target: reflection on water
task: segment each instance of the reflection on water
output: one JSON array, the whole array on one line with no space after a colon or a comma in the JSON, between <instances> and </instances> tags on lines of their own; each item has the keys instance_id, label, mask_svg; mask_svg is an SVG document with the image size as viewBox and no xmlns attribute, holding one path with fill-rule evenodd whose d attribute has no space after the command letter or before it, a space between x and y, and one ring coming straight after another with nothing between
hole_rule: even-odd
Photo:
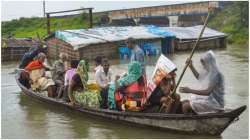
<instances>
[{"instance_id":1,"label":"reflection on water","mask_svg":"<svg viewBox=\"0 0 250 140\"><path fill-rule=\"evenodd\" d=\"M27 128L21 133L33 132L27 136L23 135L23 138L30 138L28 137L37 138L108 138L106 139L113 138L166 138L166 132L162 131L158 131L157 129L152 129L140 127L136 127L132 125L124 123L121 124L120 122L101 118L83 114L78 112L70 111L72 110L56 107L45 103L41 103L31 100L33 99L24 95L19 95L19 104L24 114L25 124ZM169 138L174 138L178 135L179 138L219 138L222 136L191 136L186 134L178 133L168 133L167 136ZM136 133L134 132L136 128Z\"/></svg>"},{"instance_id":2,"label":"reflection on water","mask_svg":"<svg viewBox=\"0 0 250 140\"><path fill-rule=\"evenodd\" d=\"M2 137L5 138L248 138L248 109L240 116L240 120L230 126L219 136L189 135L181 133L162 131L155 129L140 127L136 127L132 125L92 116L69 110L64 108L60 108L55 106L40 102L24 95L20 94L20 88L16 85L13 74L9 74L17 66L17 62L12 64L4 65L2 67L2 95ZM226 103L226 107L234 108L248 104L248 48L233 47L229 46L226 50L216 50L215 52L219 66L225 76L226 86L226 93L225 97ZM181 73L185 60L189 54L187 53L178 53L168 57L178 66L177 76ZM115 74L119 74L126 71L128 61L112 60L112 68ZM189 69L187 71L183 78L181 85L185 86L194 85L196 81ZM150 79L157 57L146 58L147 62L147 73L148 77ZM199 59L203 52L195 52L195 54L193 59L195 67L200 68ZM183 99L189 98L189 95L181 95ZM93 73L90 73L90 77L93 82Z\"/></svg>"}]
</instances>

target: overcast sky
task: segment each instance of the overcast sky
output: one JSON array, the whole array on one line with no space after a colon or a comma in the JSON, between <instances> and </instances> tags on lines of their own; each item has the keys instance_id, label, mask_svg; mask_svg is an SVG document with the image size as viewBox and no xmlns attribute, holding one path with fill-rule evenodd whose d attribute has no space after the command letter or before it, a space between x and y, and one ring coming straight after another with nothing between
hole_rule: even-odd
<instances>
[{"instance_id":1,"label":"overcast sky","mask_svg":"<svg viewBox=\"0 0 250 140\"><path fill-rule=\"evenodd\" d=\"M84 7L90 7L94 8L94 12L119 9L130 8L142 7L149 6L168 5L171 4L184 3L183 1L131 1L47 1L45 2L46 12L48 12L66 10L76 9ZM8 20L17 19L21 17L42 17L43 15L43 1L2 1L1 4L2 4L1 13L1 20L4 21ZM185 3L189 2L192 2L190 1L185 1Z\"/></svg>"}]
</instances>

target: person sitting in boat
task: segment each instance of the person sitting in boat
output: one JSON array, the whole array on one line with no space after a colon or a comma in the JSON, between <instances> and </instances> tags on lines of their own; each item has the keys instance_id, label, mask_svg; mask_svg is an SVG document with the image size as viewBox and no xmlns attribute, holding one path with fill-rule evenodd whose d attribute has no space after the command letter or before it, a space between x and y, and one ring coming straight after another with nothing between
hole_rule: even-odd
<instances>
[{"instance_id":1,"label":"person sitting in boat","mask_svg":"<svg viewBox=\"0 0 250 140\"><path fill-rule=\"evenodd\" d=\"M70 67L70 69L66 71L65 75L64 86L63 96L62 99L67 102L68 102L70 101L68 95L68 90L69 84L72 78L76 71L76 69L79 63L79 60L71 60Z\"/></svg>"},{"instance_id":2,"label":"person sitting in boat","mask_svg":"<svg viewBox=\"0 0 250 140\"><path fill-rule=\"evenodd\" d=\"M161 80L159 86L156 87L156 88L151 95L146 104L144 112L161 112L174 114L178 113L179 115L181 112L181 106L180 95L177 94L171 95L175 87L175 72L171 72L165 77Z\"/></svg>"},{"instance_id":3,"label":"person sitting in boat","mask_svg":"<svg viewBox=\"0 0 250 140\"><path fill-rule=\"evenodd\" d=\"M110 68L109 68L110 66L107 58L104 58L102 61L102 68L98 69L95 75L95 79L97 84L100 89L101 99L102 97L101 104L101 108L107 109L108 107L108 89L112 79L111 80L112 76L112 73Z\"/></svg>"},{"instance_id":4,"label":"person sitting in boat","mask_svg":"<svg viewBox=\"0 0 250 140\"><path fill-rule=\"evenodd\" d=\"M99 91L97 90L93 90L88 88L87 82L89 77L88 76L89 67L85 60L81 60L78 65L76 71L76 72L73 76L70 82L68 90L68 94L70 101L70 105L74 105L72 106L79 104L85 106L96 108L99 108L100 106L100 98Z\"/></svg>"},{"instance_id":5,"label":"person sitting in boat","mask_svg":"<svg viewBox=\"0 0 250 140\"><path fill-rule=\"evenodd\" d=\"M30 63L25 67L25 71L29 72L29 76L31 80L31 86L32 90L37 91L39 91L49 97L55 97L56 95L54 94L55 86L54 86L55 84L51 77L51 73L50 75L49 71L45 71L45 67L46 68L43 64L45 60L46 56L44 53L39 53L38 55L38 59L33 61Z\"/></svg>"},{"instance_id":6,"label":"person sitting in boat","mask_svg":"<svg viewBox=\"0 0 250 140\"><path fill-rule=\"evenodd\" d=\"M63 81L65 81L64 85L67 86L68 86L72 78L76 71L76 69L79 63L79 60L71 60L70 65L70 69L66 71L65 76L65 80Z\"/></svg>"},{"instance_id":7,"label":"person sitting in boat","mask_svg":"<svg viewBox=\"0 0 250 140\"><path fill-rule=\"evenodd\" d=\"M31 47L28 52L26 52L23 56L21 60L21 62L19 66L20 69L24 69L30 62L32 62L35 57L37 57L38 54L42 52L45 52L46 46L44 47L38 46L34 46L36 47Z\"/></svg>"},{"instance_id":8,"label":"person sitting in boat","mask_svg":"<svg viewBox=\"0 0 250 140\"><path fill-rule=\"evenodd\" d=\"M109 109L114 109L124 111L139 111L143 110L143 106L145 101L146 95L145 89L145 85L142 73L141 65L138 61L133 61L129 63L128 68L128 73L124 76L120 78L117 75L116 78L115 83L110 85L108 93L108 103Z\"/></svg>"},{"instance_id":9,"label":"person sitting in boat","mask_svg":"<svg viewBox=\"0 0 250 140\"><path fill-rule=\"evenodd\" d=\"M29 73L27 71L23 70L20 72L20 76L18 80L19 80L22 85L28 89L30 89L31 88L30 81Z\"/></svg>"},{"instance_id":10,"label":"person sitting in boat","mask_svg":"<svg viewBox=\"0 0 250 140\"><path fill-rule=\"evenodd\" d=\"M96 73L98 70L102 68L101 64L102 66L102 57L101 56L97 56L94 61L95 61L95 65L94 72Z\"/></svg>"},{"instance_id":11,"label":"person sitting in boat","mask_svg":"<svg viewBox=\"0 0 250 140\"><path fill-rule=\"evenodd\" d=\"M60 98L62 96L63 92L64 85L65 73L67 69L66 68L66 62L68 58L67 54L63 53L60 53L59 56L59 60L55 61L54 65L53 66L53 71L52 78L54 81L56 85L57 89L57 94L58 94L57 98Z\"/></svg>"},{"instance_id":12,"label":"person sitting in boat","mask_svg":"<svg viewBox=\"0 0 250 140\"><path fill-rule=\"evenodd\" d=\"M189 67L196 78L197 79L198 79L202 89L198 90L192 89L188 87L180 87L179 91L182 93L190 93L195 94L193 95L191 100L187 100L183 101L183 103L182 108L184 113L195 113L199 114L206 113L218 112L219 111L224 110L224 77L222 73L220 72L216 63L215 54L211 51L207 51L204 55L200 60L204 70L204 72L198 73L194 67L191 60L187 59L186 64L189 64Z\"/></svg>"}]
</instances>

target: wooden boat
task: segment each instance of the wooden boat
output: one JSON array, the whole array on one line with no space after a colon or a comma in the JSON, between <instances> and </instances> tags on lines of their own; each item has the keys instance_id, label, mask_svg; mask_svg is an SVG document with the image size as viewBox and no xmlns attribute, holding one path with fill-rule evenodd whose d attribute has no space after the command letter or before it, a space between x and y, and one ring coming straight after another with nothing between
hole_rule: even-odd
<instances>
[{"instance_id":1,"label":"wooden boat","mask_svg":"<svg viewBox=\"0 0 250 140\"><path fill-rule=\"evenodd\" d=\"M163 129L165 130L178 131L195 134L200 134L219 135L233 122L237 120L239 116L246 108L246 106L242 106L234 110L229 109L219 113L213 113L198 115L171 114L157 113L152 113L130 112L123 112L111 110L103 109L95 109L87 107L73 107L62 101L53 98L47 97L28 89L22 85L19 81L19 74L17 73L15 77L18 85L22 90L24 94L38 100L48 103L67 108L87 114L98 116L104 118L111 119L134 124L139 125L146 126Z\"/></svg>"}]
</instances>

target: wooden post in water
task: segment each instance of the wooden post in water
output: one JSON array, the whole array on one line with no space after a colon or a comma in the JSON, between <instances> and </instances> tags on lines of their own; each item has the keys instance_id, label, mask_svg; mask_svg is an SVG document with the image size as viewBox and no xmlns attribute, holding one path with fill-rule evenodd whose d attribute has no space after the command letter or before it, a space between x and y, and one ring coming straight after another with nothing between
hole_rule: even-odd
<instances>
[{"instance_id":1,"label":"wooden post in water","mask_svg":"<svg viewBox=\"0 0 250 140\"><path fill-rule=\"evenodd\" d=\"M89 23L91 25L89 25L91 29L93 27L93 23L92 12L92 8L90 8L89 11Z\"/></svg>"},{"instance_id":2,"label":"wooden post in water","mask_svg":"<svg viewBox=\"0 0 250 140\"><path fill-rule=\"evenodd\" d=\"M48 34L52 33L50 31L50 14L48 13L46 13L47 17L47 34Z\"/></svg>"},{"instance_id":3,"label":"wooden post in water","mask_svg":"<svg viewBox=\"0 0 250 140\"><path fill-rule=\"evenodd\" d=\"M45 10L45 0L43 2L43 9L44 19L46 15Z\"/></svg>"}]
</instances>

